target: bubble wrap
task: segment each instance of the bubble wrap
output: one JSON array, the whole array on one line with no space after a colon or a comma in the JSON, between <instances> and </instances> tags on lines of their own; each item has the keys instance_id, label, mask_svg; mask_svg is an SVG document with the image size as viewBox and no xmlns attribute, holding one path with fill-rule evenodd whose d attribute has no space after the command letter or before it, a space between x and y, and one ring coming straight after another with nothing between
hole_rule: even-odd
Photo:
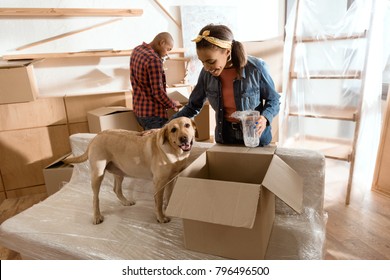
<instances>
[{"instance_id":1,"label":"bubble wrap","mask_svg":"<svg viewBox=\"0 0 390 280\"><path fill-rule=\"evenodd\" d=\"M153 186L150 180L126 178L123 183L123 193L127 197L131 192L137 204L130 206L122 206L112 190L113 178L110 174L106 174L100 193L100 207L105 219L103 223L98 225L92 225L92 191L90 185L88 162L75 165L71 180L60 190L43 201L4 222L0 227L0 243L4 246L20 253L24 258L33 259L221 259L219 257L188 250L184 248L182 222L180 218L173 218L170 223L162 224L157 223L154 211ZM277 200L275 221L266 256L267 259L322 259L324 254L326 215L323 211L324 183L324 170L325 160L320 154L310 151L281 148L275 152L304 178L304 214L297 214L281 201ZM80 155L85 149L94 134L75 134L70 137L73 154ZM189 163L214 144L197 142L191 152Z\"/></svg>"}]
</instances>

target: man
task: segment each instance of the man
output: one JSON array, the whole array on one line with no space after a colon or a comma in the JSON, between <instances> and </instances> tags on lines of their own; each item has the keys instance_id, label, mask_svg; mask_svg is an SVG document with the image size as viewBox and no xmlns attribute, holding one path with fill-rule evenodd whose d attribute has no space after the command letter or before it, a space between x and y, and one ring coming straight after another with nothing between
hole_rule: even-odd
<instances>
[{"instance_id":1,"label":"man","mask_svg":"<svg viewBox=\"0 0 390 280\"><path fill-rule=\"evenodd\" d=\"M166 78L163 66L163 60L172 49L174 41L171 35L165 31L156 35L152 42L148 44L144 42L133 50L130 60L130 79L133 90L133 109L138 121L142 127L146 130L154 128L161 128L168 120L167 109L171 108L177 111L180 106L180 102L171 99L167 96L166 87Z\"/></svg>"}]
</instances>

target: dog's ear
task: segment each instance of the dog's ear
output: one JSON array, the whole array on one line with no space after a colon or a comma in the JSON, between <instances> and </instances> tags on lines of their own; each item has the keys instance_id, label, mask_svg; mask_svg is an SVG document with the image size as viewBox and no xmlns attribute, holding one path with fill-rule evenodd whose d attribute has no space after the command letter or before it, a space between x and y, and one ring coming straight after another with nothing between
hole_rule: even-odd
<instances>
[{"instance_id":1,"label":"dog's ear","mask_svg":"<svg viewBox=\"0 0 390 280\"><path fill-rule=\"evenodd\" d=\"M168 127L169 126L165 125L158 131L158 142L161 146L165 144L165 143L168 139Z\"/></svg>"},{"instance_id":2,"label":"dog's ear","mask_svg":"<svg viewBox=\"0 0 390 280\"><path fill-rule=\"evenodd\" d=\"M195 122L192 118L191 120L192 126L194 129L195 133L195 137L198 138L199 136L198 130Z\"/></svg>"}]
</instances>

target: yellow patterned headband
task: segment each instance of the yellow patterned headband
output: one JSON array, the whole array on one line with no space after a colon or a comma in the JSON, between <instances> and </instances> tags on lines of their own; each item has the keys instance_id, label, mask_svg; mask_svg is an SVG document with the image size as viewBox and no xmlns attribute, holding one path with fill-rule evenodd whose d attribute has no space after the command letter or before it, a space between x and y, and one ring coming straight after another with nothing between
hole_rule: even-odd
<instances>
[{"instance_id":1,"label":"yellow patterned headband","mask_svg":"<svg viewBox=\"0 0 390 280\"><path fill-rule=\"evenodd\" d=\"M210 37L210 32L209 30L205 30L202 34L203 35L199 35L194 39L192 41L197 43L204 39L212 44L217 46L221 48L227 49L231 49L232 43L231 41L227 41L219 39L214 37Z\"/></svg>"}]
</instances>

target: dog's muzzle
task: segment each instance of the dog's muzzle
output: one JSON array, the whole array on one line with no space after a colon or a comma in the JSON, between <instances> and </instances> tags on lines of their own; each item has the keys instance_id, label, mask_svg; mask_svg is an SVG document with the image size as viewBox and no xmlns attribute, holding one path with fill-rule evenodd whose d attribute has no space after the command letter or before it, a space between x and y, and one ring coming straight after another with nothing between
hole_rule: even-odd
<instances>
[{"instance_id":1,"label":"dog's muzzle","mask_svg":"<svg viewBox=\"0 0 390 280\"><path fill-rule=\"evenodd\" d=\"M185 136L181 137L180 138L180 143L179 147L185 152L187 152L191 150L193 144L193 140L189 141L189 139Z\"/></svg>"}]
</instances>

